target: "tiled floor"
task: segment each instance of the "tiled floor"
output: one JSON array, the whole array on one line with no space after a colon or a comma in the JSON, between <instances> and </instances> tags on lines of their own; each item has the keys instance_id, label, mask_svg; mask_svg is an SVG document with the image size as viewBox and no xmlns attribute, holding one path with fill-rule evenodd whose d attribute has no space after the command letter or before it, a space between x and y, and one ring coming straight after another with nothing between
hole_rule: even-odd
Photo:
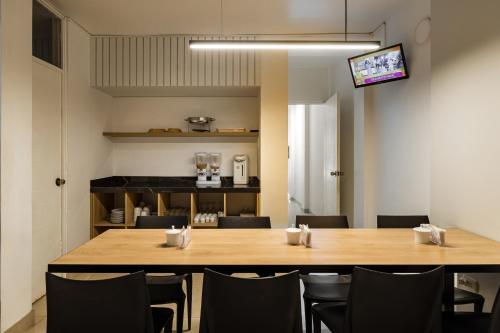
<instances>
[{"instance_id":1,"label":"tiled floor","mask_svg":"<svg viewBox=\"0 0 500 333\"><path fill-rule=\"evenodd\" d=\"M193 306L192 327L191 331L187 331L187 314L184 320L184 332L199 332L199 323L201 302L202 280L202 274L193 274ZM46 317L47 315L45 298L40 298L33 306L35 313L35 318L36 322L35 326L28 330L27 333L46 333ZM117 276L117 274L73 274L68 278L86 280L103 279ZM246 274L239 274L236 276L248 277L253 276ZM321 332L329 332L326 328ZM175 311L175 305L171 306ZM175 317L174 319L174 331L175 329Z\"/></svg>"}]
</instances>

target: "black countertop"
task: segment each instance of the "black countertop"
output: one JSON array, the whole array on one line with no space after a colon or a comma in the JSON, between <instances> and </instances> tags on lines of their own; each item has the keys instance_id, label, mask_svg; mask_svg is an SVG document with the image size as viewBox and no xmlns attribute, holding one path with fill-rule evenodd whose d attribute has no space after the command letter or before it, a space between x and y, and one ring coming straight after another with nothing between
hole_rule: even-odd
<instances>
[{"instance_id":1,"label":"black countertop","mask_svg":"<svg viewBox=\"0 0 500 333\"><path fill-rule=\"evenodd\" d=\"M260 193L260 180L256 177L249 177L249 185L234 185L232 177L221 177L222 183L220 187L196 187L196 177L161 177L113 176L90 181L90 188L91 192L109 193L118 192L166 192L189 193L197 193L195 192L205 193L209 192L214 193L232 192L233 193Z\"/></svg>"}]
</instances>

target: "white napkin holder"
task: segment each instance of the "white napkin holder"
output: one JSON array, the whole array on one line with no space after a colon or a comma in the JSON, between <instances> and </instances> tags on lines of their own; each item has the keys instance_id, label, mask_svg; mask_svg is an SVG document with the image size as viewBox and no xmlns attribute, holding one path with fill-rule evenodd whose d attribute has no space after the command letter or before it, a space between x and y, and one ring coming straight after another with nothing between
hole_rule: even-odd
<instances>
[{"instance_id":1,"label":"white napkin holder","mask_svg":"<svg viewBox=\"0 0 500 333\"><path fill-rule=\"evenodd\" d=\"M312 245L312 233L308 225L299 225L299 226L301 230L301 242L305 247L309 247L309 249Z\"/></svg>"},{"instance_id":2,"label":"white napkin holder","mask_svg":"<svg viewBox=\"0 0 500 333\"><path fill-rule=\"evenodd\" d=\"M177 247L180 249L182 249L186 248L189 244L191 240L191 226L189 226L186 228L183 227L180 235L180 239Z\"/></svg>"},{"instance_id":3,"label":"white napkin holder","mask_svg":"<svg viewBox=\"0 0 500 333\"><path fill-rule=\"evenodd\" d=\"M422 224L418 227L412 229L414 230L415 243L420 244L424 244L433 243L437 245L442 246L445 244L445 240L446 230L438 227L431 224Z\"/></svg>"}]
</instances>

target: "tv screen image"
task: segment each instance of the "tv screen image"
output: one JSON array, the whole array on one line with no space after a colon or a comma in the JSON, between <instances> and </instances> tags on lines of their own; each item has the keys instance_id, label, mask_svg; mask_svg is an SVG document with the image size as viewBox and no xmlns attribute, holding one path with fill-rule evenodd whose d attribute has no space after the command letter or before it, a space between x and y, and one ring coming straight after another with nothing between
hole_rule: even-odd
<instances>
[{"instance_id":1,"label":"tv screen image","mask_svg":"<svg viewBox=\"0 0 500 333\"><path fill-rule=\"evenodd\" d=\"M357 88L393 81L410 78L409 77L402 44L392 46L382 49L354 57L349 58L349 64L355 87Z\"/></svg>"}]
</instances>

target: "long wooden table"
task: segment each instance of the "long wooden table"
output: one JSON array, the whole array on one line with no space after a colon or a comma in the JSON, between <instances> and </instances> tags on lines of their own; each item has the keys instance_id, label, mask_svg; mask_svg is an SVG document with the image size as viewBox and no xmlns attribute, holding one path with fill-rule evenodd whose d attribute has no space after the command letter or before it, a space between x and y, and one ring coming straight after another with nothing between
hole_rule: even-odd
<instances>
[{"instance_id":1,"label":"long wooden table","mask_svg":"<svg viewBox=\"0 0 500 333\"><path fill-rule=\"evenodd\" d=\"M163 230L129 230L109 230L49 264L48 272L67 273L89 272L106 273L123 273L143 270L147 272L170 272L175 273L202 272L207 267L218 271L239 272L287 272L299 269L302 273L319 272L349 273L356 265L388 272L422 272L443 265L446 269L444 302L447 311L453 311L454 281L452 273L463 272L500 272L500 243L459 229L448 229L446 237L446 246L415 244L412 229L313 229L312 248L286 245L284 229L258 229L192 230L192 242L183 250L164 246L165 235Z\"/></svg>"},{"instance_id":2,"label":"long wooden table","mask_svg":"<svg viewBox=\"0 0 500 333\"><path fill-rule=\"evenodd\" d=\"M395 272L421 271L443 264L448 272L500 272L500 243L459 229L449 229L446 236L446 246L414 244L412 229L313 229L313 248L286 245L284 229L218 229L212 230L198 229L192 231L192 240L188 247L182 250L164 246L165 235L163 230L109 230L49 264L48 268L49 272L131 272L139 270L150 272L201 272L206 268L243 272L254 272L256 268L263 269L267 268L275 272L287 272L295 269L305 272L349 272L355 265Z\"/></svg>"}]
</instances>

